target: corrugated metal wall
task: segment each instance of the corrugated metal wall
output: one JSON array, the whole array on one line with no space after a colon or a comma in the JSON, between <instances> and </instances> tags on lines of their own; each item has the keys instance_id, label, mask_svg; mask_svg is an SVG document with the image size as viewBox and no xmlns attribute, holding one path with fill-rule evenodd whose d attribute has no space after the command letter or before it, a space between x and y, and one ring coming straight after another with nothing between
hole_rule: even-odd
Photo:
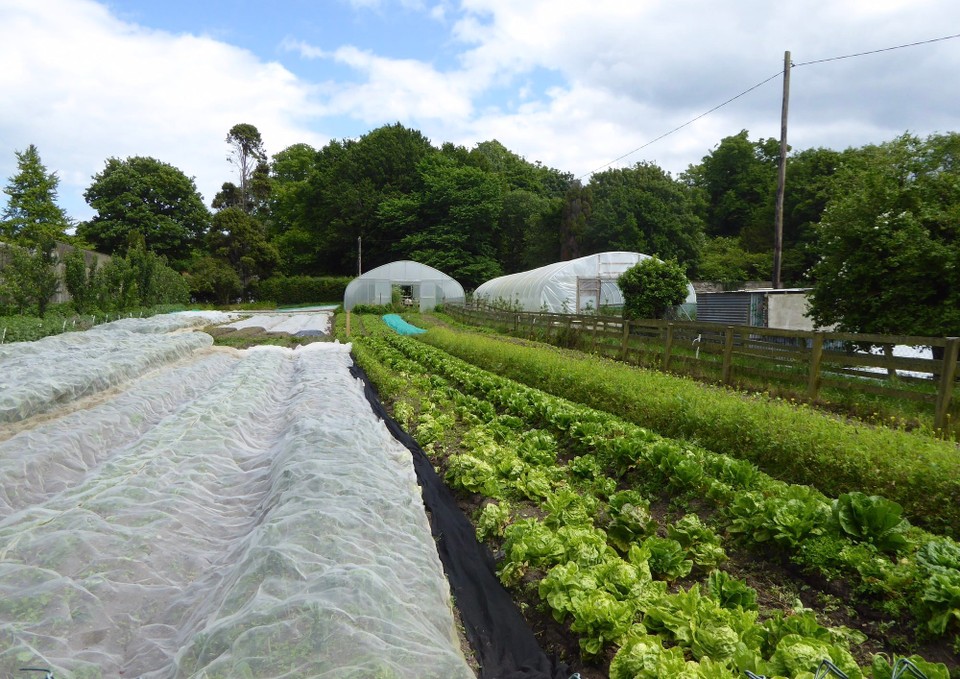
<instances>
[{"instance_id":1,"label":"corrugated metal wall","mask_svg":"<svg viewBox=\"0 0 960 679\"><path fill-rule=\"evenodd\" d=\"M723 292L719 293L698 293L697 298L697 321L720 323L731 325L751 325L751 304L753 293L749 292Z\"/></svg>"}]
</instances>

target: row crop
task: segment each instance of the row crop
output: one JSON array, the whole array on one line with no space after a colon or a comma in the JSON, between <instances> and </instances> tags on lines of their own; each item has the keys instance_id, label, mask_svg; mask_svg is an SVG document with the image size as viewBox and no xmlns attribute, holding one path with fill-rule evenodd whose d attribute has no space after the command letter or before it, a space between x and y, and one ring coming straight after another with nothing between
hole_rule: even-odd
<instances>
[{"instance_id":1,"label":"row crop","mask_svg":"<svg viewBox=\"0 0 960 679\"><path fill-rule=\"evenodd\" d=\"M784 676L808 676L814 656L839 664L851 676L864 676L849 654L849 644L860 640L854 632L821 628L810 611L758 621L754 592L717 568L726 558L717 529L729 529L738 518L719 510L711 528L692 513L658 531L649 514L649 501L625 481L645 479L647 486L670 486L675 492L706 494L722 507L730 507L739 488L749 489L765 502L775 503L775 489L786 486L765 477L750 464L689 449L619 420L512 383L406 339L363 340L357 353L373 352L394 386L416 387L418 413L401 401L396 413L427 447L455 428L466 426L462 451L446 460L448 482L491 499L478 518L479 536L502 540L501 579L512 586L535 579L539 595L558 621L566 621L580 637L584 655L596 655L609 643L621 647L610 667L611 677L659 676L730 677L734 668ZM707 575L706 581L668 595L667 584L691 574ZM834 537L881 559L881 551L868 541L856 542L840 528ZM536 502L538 518L520 518L513 503ZM890 663L877 655L871 677L889 676ZM945 668L926 666L929 676L946 676ZM901 535L903 527L883 533Z\"/></svg>"},{"instance_id":2,"label":"row crop","mask_svg":"<svg viewBox=\"0 0 960 679\"><path fill-rule=\"evenodd\" d=\"M810 485L833 497L855 490L880 495L901 504L911 521L939 533L960 537L960 455L955 444L903 431L846 422L806 406L695 384L690 380L660 373L629 368L608 360L553 348L435 326L422 340L460 358L536 388L588 406L617 413L621 417L667 437L696 441L711 451L750 461L771 475L789 482Z\"/></svg>"}]
</instances>

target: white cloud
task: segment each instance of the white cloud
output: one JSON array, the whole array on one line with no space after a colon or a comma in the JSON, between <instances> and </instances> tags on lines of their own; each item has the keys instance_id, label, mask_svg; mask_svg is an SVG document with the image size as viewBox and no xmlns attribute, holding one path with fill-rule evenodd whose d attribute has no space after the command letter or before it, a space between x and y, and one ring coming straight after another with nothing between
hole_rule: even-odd
<instances>
[{"instance_id":1,"label":"white cloud","mask_svg":"<svg viewBox=\"0 0 960 679\"><path fill-rule=\"evenodd\" d=\"M479 83L474 79L463 77L462 73L443 74L429 64L409 59L391 59L379 57L367 51L348 46L329 52L303 44L293 44L294 48L306 57L327 59L350 67L362 77L361 82L339 83L328 83L323 86L324 104L317 109L320 114L326 116L347 115L373 125L389 120L414 120L424 123L432 120L455 119L469 119L472 113L472 97L479 90Z\"/></svg>"},{"instance_id":2,"label":"white cloud","mask_svg":"<svg viewBox=\"0 0 960 679\"><path fill-rule=\"evenodd\" d=\"M59 172L61 203L73 217L87 218L91 213L80 196L108 157L151 156L174 165L195 179L208 204L222 182L232 180L224 139L228 130L237 122L253 122L261 132L269 152L275 152L296 141L323 144L327 139L308 130L303 121L315 111L309 88L278 63L265 63L249 52L202 36L169 34L118 21L102 5L86 0L46 0L42 2L3 0L0 10L0 87L5 94L0 120L0 169L7 178L16 171L13 151L35 143L48 170Z\"/></svg>"},{"instance_id":3,"label":"white cloud","mask_svg":"<svg viewBox=\"0 0 960 679\"><path fill-rule=\"evenodd\" d=\"M314 35L292 35L271 58L290 59L289 67L208 36L166 33L121 21L94 0L0 0L0 85L5 97L0 113L0 172L9 177L15 168L13 150L36 144L47 167L62 174L61 195L73 195L67 210L78 217L79 195L109 156L152 155L195 176L207 202L223 181L232 179L223 140L230 126L245 121L257 125L271 154L296 141L323 145L330 127L351 138L395 120L421 131L436 143L450 141L468 146L493 137L523 156L581 176L679 126L782 69L783 50L791 50L795 64L942 36L960 22L960 3L950 0L813 0L803 3L771 3L767 0L633 0L460 0L343 0L360 12L377 12L386 22L393 11L418 13L436 35L437 25L450 27L445 40L422 48L437 59L394 58L389 44L369 44L334 25L323 43ZM826 145L836 148L884 141L908 129L919 134L960 129L954 82L960 66L960 39L851 59L795 68L792 77L790 141L797 148ZM776 79L678 132L615 163L617 167L649 159L676 173L697 161L726 136L748 128L752 138L779 136L781 83ZM310 23L322 25L323 9L315 9Z\"/></svg>"}]
</instances>

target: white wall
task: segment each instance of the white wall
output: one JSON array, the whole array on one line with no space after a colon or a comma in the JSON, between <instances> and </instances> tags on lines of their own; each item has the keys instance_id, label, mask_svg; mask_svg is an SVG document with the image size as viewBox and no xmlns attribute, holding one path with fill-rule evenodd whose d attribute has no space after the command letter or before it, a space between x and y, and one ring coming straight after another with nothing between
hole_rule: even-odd
<instances>
[{"instance_id":1,"label":"white wall","mask_svg":"<svg viewBox=\"0 0 960 679\"><path fill-rule=\"evenodd\" d=\"M791 293L767 294L768 314L768 327L772 328L809 331L815 329L812 320L806 316L809 306L806 293L802 292Z\"/></svg>"}]
</instances>

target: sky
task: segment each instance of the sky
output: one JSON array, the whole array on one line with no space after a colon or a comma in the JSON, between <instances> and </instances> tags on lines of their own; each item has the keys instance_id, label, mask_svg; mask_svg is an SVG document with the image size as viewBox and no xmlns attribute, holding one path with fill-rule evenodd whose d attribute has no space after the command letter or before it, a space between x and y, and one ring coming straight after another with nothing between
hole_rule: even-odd
<instances>
[{"instance_id":1,"label":"sky","mask_svg":"<svg viewBox=\"0 0 960 679\"><path fill-rule=\"evenodd\" d=\"M382 125L398 123L421 132L436 146L449 142L467 147L495 138L516 154L587 180L593 171L651 161L676 176L708 154L723 138L748 129L751 139L780 137L784 52L791 51L788 141L795 150L818 147L839 149L887 141L906 132L922 135L960 130L960 37L924 42L960 34L960 2L949 0L328 0L0 0L0 173L5 187L17 170L16 153L36 144L44 166L60 178L58 202L75 221L94 216L82 194L108 159L150 155L192 176L207 205L224 182L238 179L227 157L226 133L237 122L256 125L270 156L297 142L320 148L332 140L357 138Z\"/></svg>"}]
</instances>

